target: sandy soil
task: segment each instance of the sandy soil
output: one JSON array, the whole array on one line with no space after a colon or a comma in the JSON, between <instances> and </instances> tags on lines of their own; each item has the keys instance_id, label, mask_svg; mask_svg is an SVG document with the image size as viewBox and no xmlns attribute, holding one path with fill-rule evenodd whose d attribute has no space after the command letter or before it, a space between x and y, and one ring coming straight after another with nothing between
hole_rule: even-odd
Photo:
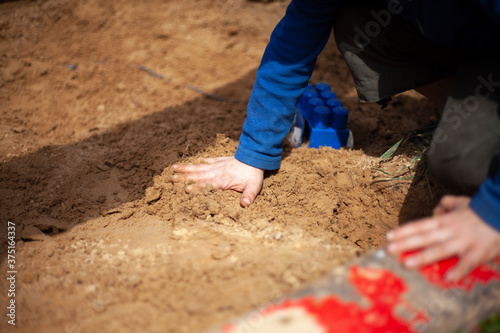
<instances>
[{"instance_id":1,"label":"sandy soil","mask_svg":"<svg viewBox=\"0 0 500 333\"><path fill-rule=\"evenodd\" d=\"M284 13L287 3L234 0L136 1L50 0L42 1L5 1L0 4L0 171L1 271L7 272L7 220L16 223L16 332L203 332L276 297L297 290L337 266L370 249L385 246L384 233L399 224L430 213L441 191L427 177L386 182L375 181L385 176L371 167L376 166L391 172L409 164L416 151L411 145L400 151L394 159L384 163L378 157L401 137L399 133L424 125L434 118L434 108L415 93L401 95L384 111L376 105L359 105L346 65L332 41L321 56L311 82L329 82L352 113L348 124L355 137L355 149L286 149L281 170L266 175L264 189L254 205L247 209L239 208L239 193L209 189L187 195L182 185L170 183L173 163L188 163L201 156L220 156L234 154L259 61L273 28ZM7 307L7 281L0 279L0 307ZM163 80L137 68L143 64L163 76ZM0 332L14 331L3 314ZM191 90L191 85L221 98L214 99Z\"/></svg>"}]
</instances>

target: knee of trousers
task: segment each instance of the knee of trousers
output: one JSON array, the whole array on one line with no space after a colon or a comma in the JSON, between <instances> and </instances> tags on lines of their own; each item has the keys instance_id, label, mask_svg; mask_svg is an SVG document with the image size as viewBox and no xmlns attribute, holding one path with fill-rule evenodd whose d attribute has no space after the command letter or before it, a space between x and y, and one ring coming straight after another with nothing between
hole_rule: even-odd
<instances>
[{"instance_id":1,"label":"knee of trousers","mask_svg":"<svg viewBox=\"0 0 500 333\"><path fill-rule=\"evenodd\" d=\"M457 150L445 145L435 144L433 143L427 157L429 171L433 179L443 185L455 194L471 195L475 193L481 184L487 178L487 169L484 165L480 165L475 157Z\"/></svg>"}]
</instances>

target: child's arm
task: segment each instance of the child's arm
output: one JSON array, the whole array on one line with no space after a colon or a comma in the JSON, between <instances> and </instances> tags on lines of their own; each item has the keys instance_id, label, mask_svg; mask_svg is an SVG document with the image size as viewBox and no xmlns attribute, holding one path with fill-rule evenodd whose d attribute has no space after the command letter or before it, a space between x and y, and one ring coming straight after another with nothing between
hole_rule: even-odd
<instances>
[{"instance_id":1,"label":"child's arm","mask_svg":"<svg viewBox=\"0 0 500 333\"><path fill-rule=\"evenodd\" d=\"M290 4L284 17L274 30L261 62L252 94L248 105L247 116L240 139L240 143L235 156L237 160L257 168L271 170L279 168L281 160L282 142L290 129L295 115L295 106L299 97L305 89L312 73L317 57L324 47L330 36L335 12L340 5L342 1L294 0Z\"/></svg>"},{"instance_id":2,"label":"child's arm","mask_svg":"<svg viewBox=\"0 0 500 333\"><path fill-rule=\"evenodd\" d=\"M206 164L183 166L174 166L174 170L177 174L172 178L172 182L181 182L191 179L197 183L189 186L185 189L190 192L193 188L210 184L219 189L232 189L243 193L240 200L241 205L245 207L252 204L262 187L264 169L276 169L280 167L283 140L290 129L293 121L297 100L306 87L314 67L317 57L327 42L331 32L335 10L341 5L342 1L336 0L293 0L287 10L286 14L274 30L257 73L257 79L248 106L247 115L237 152L234 157L223 157L205 160Z\"/></svg>"}]
</instances>

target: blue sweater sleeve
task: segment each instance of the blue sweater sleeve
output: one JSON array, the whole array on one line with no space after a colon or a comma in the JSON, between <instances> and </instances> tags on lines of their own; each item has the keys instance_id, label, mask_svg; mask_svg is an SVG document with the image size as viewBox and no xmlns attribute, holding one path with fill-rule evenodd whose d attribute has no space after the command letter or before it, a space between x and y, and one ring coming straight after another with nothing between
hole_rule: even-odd
<instances>
[{"instance_id":1,"label":"blue sweater sleeve","mask_svg":"<svg viewBox=\"0 0 500 333\"><path fill-rule=\"evenodd\" d=\"M334 13L343 1L335 0L292 0L283 18L274 30L258 70L256 79L247 109L247 115L235 158L244 163L261 169L272 170L280 168L282 149L282 142L292 126L295 113L295 107L298 99L305 89L316 62L317 57L328 41L332 28Z\"/></svg>"},{"instance_id":2,"label":"blue sweater sleeve","mask_svg":"<svg viewBox=\"0 0 500 333\"><path fill-rule=\"evenodd\" d=\"M487 223L500 232L500 168L494 177L487 179L481 186L479 190L472 198L470 205L473 210Z\"/></svg>"},{"instance_id":3,"label":"blue sweater sleeve","mask_svg":"<svg viewBox=\"0 0 500 333\"><path fill-rule=\"evenodd\" d=\"M486 222L500 232L500 168L494 177L488 179L483 183L478 192L472 199L470 204L472 209ZM479 2L487 8L487 12L495 18L498 23L500 16L500 1L496 0L487 1L485 0L479 0Z\"/></svg>"}]
</instances>

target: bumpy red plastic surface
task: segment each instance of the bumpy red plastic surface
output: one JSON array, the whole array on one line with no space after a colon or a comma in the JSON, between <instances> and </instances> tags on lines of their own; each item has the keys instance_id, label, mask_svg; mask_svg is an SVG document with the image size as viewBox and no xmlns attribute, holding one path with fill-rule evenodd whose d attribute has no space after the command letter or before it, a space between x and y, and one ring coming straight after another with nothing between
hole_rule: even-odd
<instances>
[{"instance_id":1,"label":"bumpy red plastic surface","mask_svg":"<svg viewBox=\"0 0 500 333\"><path fill-rule=\"evenodd\" d=\"M469 291L478 283L486 284L491 281L496 280L500 280L500 275L497 271L486 265L481 265L475 269L464 278L455 282L446 281L445 279L446 273L458 263L458 258L454 257L419 269L419 271L430 283L443 289L458 288ZM413 251L401 255L400 260L402 262L408 257L418 252L419 251Z\"/></svg>"},{"instance_id":2,"label":"bumpy red plastic surface","mask_svg":"<svg viewBox=\"0 0 500 333\"><path fill-rule=\"evenodd\" d=\"M268 307L263 311L263 315L270 315L279 311L300 308L317 323L325 333L341 332L348 333L391 333L418 332L414 327L416 323L426 323L430 321L426 313L413 309L409 302L401 297L409 289L403 279L392 272L385 269L352 266L349 271L349 282L367 302L368 307L354 302L345 302L333 295L317 300L312 295L296 300L288 300L280 304ZM469 292L477 283L486 284L491 281L500 280L500 273L486 265L479 266L463 279L456 282L450 282L445 280L446 273L457 264L458 258L451 258L419 269L419 273L425 277L430 283L443 289L458 288ZM401 307L411 314L410 319L406 320L397 315L395 309ZM402 261L419 251L414 251L402 254L398 260ZM234 326L230 325L223 329L224 333L233 332ZM500 264L500 260L495 262Z\"/></svg>"},{"instance_id":3,"label":"bumpy red plastic surface","mask_svg":"<svg viewBox=\"0 0 500 333\"><path fill-rule=\"evenodd\" d=\"M288 300L281 304L272 306L263 311L266 316L275 312L295 308L301 308L309 315L328 333L338 332L351 333L393 333L418 332L412 328L417 321L427 322L428 318L424 313L408 309L409 305L406 301L402 300L402 296L408 288L402 278L387 270L352 266L349 272L349 282L368 302L370 306L366 307L354 302L344 302L335 296L331 296L318 300L311 297L307 297L297 300ZM395 310L397 306L405 307L413 314L411 320L406 320L398 316ZM227 327L223 332L232 332L231 328Z\"/></svg>"}]
</instances>

